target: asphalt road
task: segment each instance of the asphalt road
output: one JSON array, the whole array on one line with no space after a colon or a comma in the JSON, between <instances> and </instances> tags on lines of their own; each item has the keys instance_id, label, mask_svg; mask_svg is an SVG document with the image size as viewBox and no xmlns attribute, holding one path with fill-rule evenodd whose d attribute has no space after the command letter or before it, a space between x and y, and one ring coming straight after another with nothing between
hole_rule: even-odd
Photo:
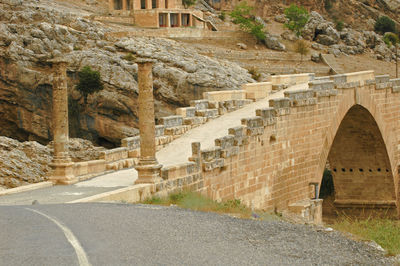
<instances>
[{"instance_id":1,"label":"asphalt road","mask_svg":"<svg viewBox=\"0 0 400 266\"><path fill-rule=\"evenodd\" d=\"M383 256L382 252L363 243L352 241L336 232L328 232L309 226L292 224L279 221L264 221L237 219L229 216L183 210L175 207L162 207L146 205L88 203L86 204L65 204L14 206L0 206L0 265L161 265L392 265L393 262Z\"/></svg>"}]
</instances>

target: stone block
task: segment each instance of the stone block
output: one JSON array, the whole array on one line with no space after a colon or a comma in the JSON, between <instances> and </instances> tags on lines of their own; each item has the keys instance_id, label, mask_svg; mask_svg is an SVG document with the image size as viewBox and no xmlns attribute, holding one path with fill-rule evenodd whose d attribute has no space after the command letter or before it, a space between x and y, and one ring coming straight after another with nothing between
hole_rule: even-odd
<instances>
[{"instance_id":1,"label":"stone block","mask_svg":"<svg viewBox=\"0 0 400 266\"><path fill-rule=\"evenodd\" d=\"M196 108L194 107L185 107L183 108L177 108L176 110L176 114L182 116L183 118L190 117L194 117L195 115Z\"/></svg>"},{"instance_id":2,"label":"stone block","mask_svg":"<svg viewBox=\"0 0 400 266\"><path fill-rule=\"evenodd\" d=\"M375 80L377 84L380 83L385 83L389 82L390 78L389 75L377 75L379 76L375 76Z\"/></svg>"},{"instance_id":3,"label":"stone block","mask_svg":"<svg viewBox=\"0 0 400 266\"><path fill-rule=\"evenodd\" d=\"M382 83L376 83L376 90L380 90L385 89L391 87L392 87L392 83L390 82L384 82Z\"/></svg>"},{"instance_id":4,"label":"stone block","mask_svg":"<svg viewBox=\"0 0 400 266\"><path fill-rule=\"evenodd\" d=\"M246 98L249 99L256 101L264 98L271 92L272 88L272 84L269 82L263 82L259 83L255 83L243 84L241 89L246 91Z\"/></svg>"},{"instance_id":5,"label":"stone block","mask_svg":"<svg viewBox=\"0 0 400 266\"><path fill-rule=\"evenodd\" d=\"M165 126L165 129L181 126L183 123L183 117L179 115L173 115L175 116L171 116L163 117L159 119L159 123Z\"/></svg>"},{"instance_id":6,"label":"stone block","mask_svg":"<svg viewBox=\"0 0 400 266\"><path fill-rule=\"evenodd\" d=\"M244 107L243 106L248 104L253 103L253 100L249 99L246 99L242 100L235 100L233 101L235 106L238 108Z\"/></svg>"},{"instance_id":7,"label":"stone block","mask_svg":"<svg viewBox=\"0 0 400 266\"><path fill-rule=\"evenodd\" d=\"M318 80L314 80L314 81L309 82L309 88L315 90L325 90L334 89L335 85L333 81Z\"/></svg>"},{"instance_id":8,"label":"stone block","mask_svg":"<svg viewBox=\"0 0 400 266\"><path fill-rule=\"evenodd\" d=\"M243 145L248 143L246 131L246 127L244 126L237 126L239 127L229 128L229 131L228 129L229 134L234 136L234 145L237 146Z\"/></svg>"},{"instance_id":9,"label":"stone block","mask_svg":"<svg viewBox=\"0 0 400 266\"><path fill-rule=\"evenodd\" d=\"M323 97L336 96L338 94L338 90L334 89L330 89L332 90L316 90L314 91L315 97Z\"/></svg>"},{"instance_id":10,"label":"stone block","mask_svg":"<svg viewBox=\"0 0 400 266\"><path fill-rule=\"evenodd\" d=\"M217 168L221 168L224 167L224 159L222 158L218 158L220 159L216 159L210 162L204 162L203 165L203 170L206 171L211 171Z\"/></svg>"},{"instance_id":11,"label":"stone block","mask_svg":"<svg viewBox=\"0 0 400 266\"><path fill-rule=\"evenodd\" d=\"M352 82L343 83L339 84L336 84L336 88L339 89L350 89L358 87L360 87L361 84L360 81L354 81Z\"/></svg>"},{"instance_id":12,"label":"stone block","mask_svg":"<svg viewBox=\"0 0 400 266\"><path fill-rule=\"evenodd\" d=\"M269 106L274 108L276 111L277 116L281 116L290 114L290 110L291 102L289 98L276 98L278 99L273 99L269 100Z\"/></svg>"},{"instance_id":13,"label":"stone block","mask_svg":"<svg viewBox=\"0 0 400 266\"><path fill-rule=\"evenodd\" d=\"M162 136L164 135L164 131L165 127L164 125L156 125L155 128L155 136L157 137Z\"/></svg>"},{"instance_id":14,"label":"stone block","mask_svg":"<svg viewBox=\"0 0 400 266\"><path fill-rule=\"evenodd\" d=\"M272 91L276 92L279 91L283 90L289 87L287 86L289 85L283 84L274 84L276 85L272 85Z\"/></svg>"},{"instance_id":15,"label":"stone block","mask_svg":"<svg viewBox=\"0 0 400 266\"><path fill-rule=\"evenodd\" d=\"M264 125L264 123L262 117L258 116L254 116L256 117L245 118L241 119L241 124L247 127L248 128L252 128L263 127Z\"/></svg>"},{"instance_id":16,"label":"stone block","mask_svg":"<svg viewBox=\"0 0 400 266\"><path fill-rule=\"evenodd\" d=\"M289 98L291 101L291 105L294 106L303 106L316 104L317 101L316 100L314 97L314 90L299 90L295 91L289 91L284 93L285 97Z\"/></svg>"},{"instance_id":17,"label":"stone block","mask_svg":"<svg viewBox=\"0 0 400 266\"><path fill-rule=\"evenodd\" d=\"M390 79L390 81L393 85L394 86L400 86L400 78L395 78L397 79Z\"/></svg>"},{"instance_id":18,"label":"stone block","mask_svg":"<svg viewBox=\"0 0 400 266\"><path fill-rule=\"evenodd\" d=\"M129 150L137 149L140 148L140 136L134 136L136 137L131 137L122 139L121 142L122 147L126 147Z\"/></svg>"},{"instance_id":19,"label":"stone block","mask_svg":"<svg viewBox=\"0 0 400 266\"><path fill-rule=\"evenodd\" d=\"M206 117L186 117L188 118L184 118L183 123L185 125L189 125L194 126L203 124L208 121Z\"/></svg>"},{"instance_id":20,"label":"stone block","mask_svg":"<svg viewBox=\"0 0 400 266\"><path fill-rule=\"evenodd\" d=\"M215 139L215 145L221 147L223 149L225 149L234 146L234 136L232 135L226 135L228 136L223 136L225 137Z\"/></svg>"},{"instance_id":21,"label":"stone block","mask_svg":"<svg viewBox=\"0 0 400 266\"><path fill-rule=\"evenodd\" d=\"M237 155L239 152L239 148L238 146L234 146L232 147L226 148L222 150L221 151L221 157L224 158L228 158L232 156Z\"/></svg>"},{"instance_id":22,"label":"stone block","mask_svg":"<svg viewBox=\"0 0 400 266\"><path fill-rule=\"evenodd\" d=\"M221 151L221 147L214 147L209 149L203 150L201 150L201 157L204 163L205 162L209 162L214 160L220 158Z\"/></svg>"},{"instance_id":23,"label":"stone block","mask_svg":"<svg viewBox=\"0 0 400 266\"><path fill-rule=\"evenodd\" d=\"M400 86L393 86L392 89L392 93L396 93L400 92Z\"/></svg>"},{"instance_id":24,"label":"stone block","mask_svg":"<svg viewBox=\"0 0 400 266\"><path fill-rule=\"evenodd\" d=\"M106 161L107 162L111 162L119 160L128 158L128 149L125 147L119 147L121 148L117 148L100 152L99 159L102 159Z\"/></svg>"},{"instance_id":25,"label":"stone block","mask_svg":"<svg viewBox=\"0 0 400 266\"><path fill-rule=\"evenodd\" d=\"M129 150L128 153L128 158L139 158L140 156L140 150L139 148L137 149Z\"/></svg>"},{"instance_id":26,"label":"stone block","mask_svg":"<svg viewBox=\"0 0 400 266\"><path fill-rule=\"evenodd\" d=\"M219 102L223 101L239 99L245 99L246 97L246 91L244 90L229 90L225 91L221 91L205 92L203 94L203 98L210 101L215 101Z\"/></svg>"},{"instance_id":27,"label":"stone block","mask_svg":"<svg viewBox=\"0 0 400 266\"><path fill-rule=\"evenodd\" d=\"M276 111L275 109L270 107L270 108L257 109L256 111L256 115L262 118L265 126L276 124Z\"/></svg>"},{"instance_id":28,"label":"stone block","mask_svg":"<svg viewBox=\"0 0 400 266\"><path fill-rule=\"evenodd\" d=\"M372 79L368 79L370 80L365 80L365 85L375 85L376 84L376 80Z\"/></svg>"},{"instance_id":29,"label":"stone block","mask_svg":"<svg viewBox=\"0 0 400 266\"><path fill-rule=\"evenodd\" d=\"M201 110L205 110L209 108L208 104L208 100L194 100L190 101L190 103L191 108L192 107L196 107L195 108L196 111Z\"/></svg>"},{"instance_id":30,"label":"stone block","mask_svg":"<svg viewBox=\"0 0 400 266\"><path fill-rule=\"evenodd\" d=\"M218 109L207 109L203 110L197 110L196 112L196 116L211 118L215 118L218 117Z\"/></svg>"},{"instance_id":31,"label":"stone block","mask_svg":"<svg viewBox=\"0 0 400 266\"><path fill-rule=\"evenodd\" d=\"M190 128L190 126L184 125L181 126L171 127L165 129L165 132L164 130L165 135L174 136L179 136L187 132Z\"/></svg>"},{"instance_id":32,"label":"stone block","mask_svg":"<svg viewBox=\"0 0 400 266\"><path fill-rule=\"evenodd\" d=\"M335 85L346 83L347 83L347 76L343 74L338 74L340 75L335 75L331 76L331 81L332 79Z\"/></svg>"}]
</instances>

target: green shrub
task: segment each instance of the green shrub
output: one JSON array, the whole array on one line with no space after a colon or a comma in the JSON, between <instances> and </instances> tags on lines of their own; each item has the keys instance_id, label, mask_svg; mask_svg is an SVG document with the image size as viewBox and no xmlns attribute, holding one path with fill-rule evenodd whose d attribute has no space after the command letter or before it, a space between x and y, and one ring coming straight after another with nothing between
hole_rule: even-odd
<instances>
[{"instance_id":1,"label":"green shrub","mask_svg":"<svg viewBox=\"0 0 400 266\"><path fill-rule=\"evenodd\" d=\"M395 45L399 43L399 38L396 34L391 32L387 32L387 34L386 32L383 38L383 40L385 43L389 48L393 45Z\"/></svg>"},{"instance_id":2,"label":"green shrub","mask_svg":"<svg viewBox=\"0 0 400 266\"><path fill-rule=\"evenodd\" d=\"M103 89L103 85L101 79L100 73L91 69L90 66L86 66L82 68L82 70L78 72L79 82L77 86L76 87L79 92L83 95L85 104L87 103L87 96L94 93L102 90Z\"/></svg>"},{"instance_id":3,"label":"green shrub","mask_svg":"<svg viewBox=\"0 0 400 266\"><path fill-rule=\"evenodd\" d=\"M259 41L264 42L266 38L265 32L263 31L265 26L260 23L261 22L256 21L254 15L252 15L253 7L247 6L247 2L243 2L238 5L235 8L230 14L230 16L233 20L232 21L233 23L238 24L241 29L251 34Z\"/></svg>"},{"instance_id":4,"label":"green shrub","mask_svg":"<svg viewBox=\"0 0 400 266\"><path fill-rule=\"evenodd\" d=\"M396 28L395 23L393 20L386 16L380 16L376 21L374 28L376 32L383 34L387 32L396 32Z\"/></svg>"},{"instance_id":5,"label":"green shrub","mask_svg":"<svg viewBox=\"0 0 400 266\"><path fill-rule=\"evenodd\" d=\"M134 61L136 60L136 56L134 55L130 52L131 53L129 53L124 56L123 55L123 59L127 60L128 61Z\"/></svg>"},{"instance_id":6,"label":"green shrub","mask_svg":"<svg viewBox=\"0 0 400 266\"><path fill-rule=\"evenodd\" d=\"M251 74L252 78L257 81L259 81L261 77L261 75L258 70L258 69L254 67L250 67L252 68L248 69L249 74Z\"/></svg>"},{"instance_id":7,"label":"green shrub","mask_svg":"<svg viewBox=\"0 0 400 266\"><path fill-rule=\"evenodd\" d=\"M222 20L223 21L225 21L226 17L226 13L223 11L219 14L218 18Z\"/></svg>"},{"instance_id":8,"label":"green shrub","mask_svg":"<svg viewBox=\"0 0 400 266\"><path fill-rule=\"evenodd\" d=\"M335 1L333 0L324 0L324 5L325 9L329 11L331 8L332 10L333 4L331 3Z\"/></svg>"},{"instance_id":9,"label":"green shrub","mask_svg":"<svg viewBox=\"0 0 400 266\"><path fill-rule=\"evenodd\" d=\"M341 31L343 30L344 26L344 22L341 20L340 20L336 22L336 30Z\"/></svg>"},{"instance_id":10,"label":"green shrub","mask_svg":"<svg viewBox=\"0 0 400 266\"><path fill-rule=\"evenodd\" d=\"M182 0L182 4L183 4L185 8L187 8L196 4L196 0Z\"/></svg>"},{"instance_id":11,"label":"green shrub","mask_svg":"<svg viewBox=\"0 0 400 266\"><path fill-rule=\"evenodd\" d=\"M309 16L308 12L304 7L300 6L300 7L294 4L293 4L289 6L291 7L285 9L284 13L286 17L288 20L288 22L284 24L284 26L295 33L298 38L301 34L304 27L308 21L309 20Z\"/></svg>"}]
</instances>

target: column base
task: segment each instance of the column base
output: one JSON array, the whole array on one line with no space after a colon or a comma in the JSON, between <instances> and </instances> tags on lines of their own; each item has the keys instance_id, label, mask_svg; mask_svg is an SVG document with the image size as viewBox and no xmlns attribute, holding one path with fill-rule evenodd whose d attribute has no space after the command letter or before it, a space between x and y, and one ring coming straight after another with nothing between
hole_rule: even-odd
<instances>
[{"instance_id":1,"label":"column base","mask_svg":"<svg viewBox=\"0 0 400 266\"><path fill-rule=\"evenodd\" d=\"M51 181L55 184L65 184L63 185L73 184L78 182L78 178L74 176L73 171L73 167L74 163L70 162L60 162L54 161L49 165L52 169L49 176L49 181Z\"/></svg>"},{"instance_id":2,"label":"column base","mask_svg":"<svg viewBox=\"0 0 400 266\"><path fill-rule=\"evenodd\" d=\"M135 184L153 184L159 181L161 181L160 170L163 166L160 164L153 164L151 165L138 165L134 168L138 171L138 178L135 182Z\"/></svg>"}]
</instances>

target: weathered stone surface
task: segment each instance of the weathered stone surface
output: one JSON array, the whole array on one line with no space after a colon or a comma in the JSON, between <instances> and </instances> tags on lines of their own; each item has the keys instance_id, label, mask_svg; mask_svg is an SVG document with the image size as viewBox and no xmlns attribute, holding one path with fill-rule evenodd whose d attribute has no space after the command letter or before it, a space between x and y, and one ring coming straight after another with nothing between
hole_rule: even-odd
<instances>
[{"instance_id":1,"label":"weathered stone surface","mask_svg":"<svg viewBox=\"0 0 400 266\"><path fill-rule=\"evenodd\" d=\"M44 146L34 141L21 142L7 137L0 137L0 187L11 188L16 187L30 183L35 183L47 180L47 175L50 170L49 164L52 159L53 145L51 141L48 146ZM71 138L68 143L70 156L73 161L84 161L98 159L100 154L104 149L103 147L95 147L90 141Z\"/></svg>"},{"instance_id":2,"label":"weathered stone surface","mask_svg":"<svg viewBox=\"0 0 400 266\"><path fill-rule=\"evenodd\" d=\"M190 100L201 98L203 91L240 89L241 84L253 81L248 71L235 64L206 57L186 48L179 43L171 40L156 38L128 38L115 40L105 36L111 30L103 24L86 19L64 9L56 9L42 5L36 10L37 1L28 0L19 2L17 9L3 2L0 3L0 80L3 91L0 95L2 102L0 110L2 134L24 140L29 138L45 143L52 139L50 128L50 103L52 88L52 71L46 60L63 55L68 61L68 83L71 113L70 130L71 135L84 137L106 146L118 146L121 139L138 135L137 102L138 91L137 82L137 64L130 58L115 51L132 53L134 57L149 57L157 60L153 71L156 111L156 118L173 114L175 107L189 105ZM105 89L89 97L86 106L79 92L73 89L77 81L77 72L87 65L100 72Z\"/></svg>"}]
</instances>

